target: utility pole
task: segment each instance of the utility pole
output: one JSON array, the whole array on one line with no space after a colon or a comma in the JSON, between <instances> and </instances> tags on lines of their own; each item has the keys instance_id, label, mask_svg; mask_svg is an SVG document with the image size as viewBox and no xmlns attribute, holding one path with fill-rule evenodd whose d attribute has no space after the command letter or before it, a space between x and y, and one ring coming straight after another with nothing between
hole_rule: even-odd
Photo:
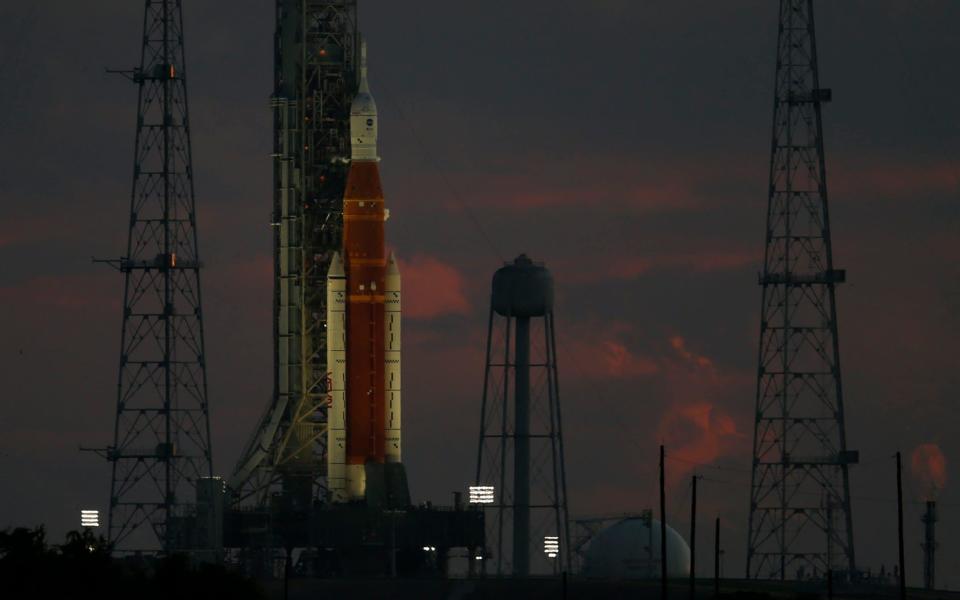
<instances>
[{"instance_id":1,"label":"utility pole","mask_svg":"<svg viewBox=\"0 0 960 600\"><path fill-rule=\"evenodd\" d=\"M899 587L901 600L906 600L905 569L904 546L903 504L902 487L902 465L901 454L898 450L896 454L897 496L898 506L898 541L899 563Z\"/></svg>"},{"instance_id":2,"label":"utility pole","mask_svg":"<svg viewBox=\"0 0 960 600\"><path fill-rule=\"evenodd\" d=\"M719 599L720 591L719 585L720 579L720 520L718 516L715 521L715 530L714 575L714 596Z\"/></svg>"},{"instance_id":3,"label":"utility pole","mask_svg":"<svg viewBox=\"0 0 960 600\"><path fill-rule=\"evenodd\" d=\"M936 552L938 545L935 532L936 524L938 519L936 505L936 501L929 499L926 503L926 510L922 520L924 527L924 540L922 547L924 554L924 588L928 590L935 590L935 585Z\"/></svg>"},{"instance_id":4,"label":"utility pole","mask_svg":"<svg viewBox=\"0 0 960 600\"><path fill-rule=\"evenodd\" d=\"M668 595L667 588L667 552L666 529L665 477L665 460L664 446L661 444L659 459L659 476L660 511L661 555L661 599L666 600Z\"/></svg>"},{"instance_id":5,"label":"utility pole","mask_svg":"<svg viewBox=\"0 0 960 600\"><path fill-rule=\"evenodd\" d=\"M286 546L285 551L284 573L283 594L284 600L289 600L289 585L292 548Z\"/></svg>"},{"instance_id":6,"label":"utility pole","mask_svg":"<svg viewBox=\"0 0 960 600\"><path fill-rule=\"evenodd\" d=\"M695 600L696 594L696 574L696 517L697 495L697 481L698 477L695 473L692 477L691 523L690 536L691 559L690 570L690 599Z\"/></svg>"},{"instance_id":7,"label":"utility pole","mask_svg":"<svg viewBox=\"0 0 960 600\"><path fill-rule=\"evenodd\" d=\"M832 533L838 567L848 573L856 572L848 467L858 462L858 453L847 448L835 290L845 279L846 271L834 267L821 107L832 98L831 90L820 87L812 0L780 0L764 266L758 281L762 287L751 489L746 566L747 579L787 579L789 571L818 572L823 564L824 509L808 499L825 496L835 498L838 524Z\"/></svg>"},{"instance_id":8,"label":"utility pole","mask_svg":"<svg viewBox=\"0 0 960 600\"><path fill-rule=\"evenodd\" d=\"M833 515L831 498L826 499L827 504L826 509L827 518L826 553L826 572L827 594L828 600L833 600L833 580L832 557L832 521Z\"/></svg>"}]
</instances>

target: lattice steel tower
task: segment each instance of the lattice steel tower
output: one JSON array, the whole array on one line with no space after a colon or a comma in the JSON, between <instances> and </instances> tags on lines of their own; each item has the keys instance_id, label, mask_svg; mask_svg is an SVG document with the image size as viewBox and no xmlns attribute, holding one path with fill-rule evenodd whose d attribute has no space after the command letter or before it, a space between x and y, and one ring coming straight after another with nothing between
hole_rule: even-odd
<instances>
[{"instance_id":1,"label":"lattice steel tower","mask_svg":"<svg viewBox=\"0 0 960 600\"><path fill-rule=\"evenodd\" d=\"M275 87L271 102L274 118L274 391L265 411L229 481L235 502L264 506L275 495L282 497L287 511L304 512L316 501L326 500L326 443L329 371L326 364L326 278L332 256L342 245L342 204L350 153L349 110L358 85L360 58L356 0L276 0Z\"/></svg>"},{"instance_id":2,"label":"lattice steel tower","mask_svg":"<svg viewBox=\"0 0 960 600\"><path fill-rule=\"evenodd\" d=\"M553 310L553 279L544 265L533 263L525 254L497 270L493 280L489 321L478 455L475 485L494 487L494 503L487 507L488 551L498 574L521 576L569 570L571 552Z\"/></svg>"},{"instance_id":3,"label":"lattice steel tower","mask_svg":"<svg viewBox=\"0 0 960 600\"><path fill-rule=\"evenodd\" d=\"M112 465L109 536L117 551L168 551L193 546L186 524L193 515L196 482L211 475L211 450L200 288L200 263L198 251L184 51L181 0L147 0L145 10L141 66L126 73L139 89L129 235L126 256L110 263L124 273L125 285L117 406L113 445L106 450Z\"/></svg>"},{"instance_id":4,"label":"lattice steel tower","mask_svg":"<svg viewBox=\"0 0 960 600\"><path fill-rule=\"evenodd\" d=\"M819 86L812 0L781 0L780 7L765 259L760 281L762 288L761 320L747 564L747 577L780 579L823 576L829 567L841 576L854 576L855 564L848 466L856 462L857 452L847 451L834 287L845 280L845 272L833 266L820 106L831 98L830 91Z\"/></svg>"}]
</instances>

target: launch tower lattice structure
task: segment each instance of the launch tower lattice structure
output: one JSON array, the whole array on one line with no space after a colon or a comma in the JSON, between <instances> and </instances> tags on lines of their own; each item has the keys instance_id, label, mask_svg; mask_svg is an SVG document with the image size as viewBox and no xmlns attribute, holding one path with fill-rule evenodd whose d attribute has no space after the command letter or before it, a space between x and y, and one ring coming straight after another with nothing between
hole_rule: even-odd
<instances>
[{"instance_id":1,"label":"launch tower lattice structure","mask_svg":"<svg viewBox=\"0 0 960 600\"><path fill-rule=\"evenodd\" d=\"M821 116L821 104L830 100L830 90L820 88L812 0L781 0L780 7L765 256L759 282L762 288L761 318L746 577L755 578L823 577L829 568L842 576L856 573L848 468L857 461L857 453L847 450L835 297L835 286L845 280L845 272L833 266Z\"/></svg>"},{"instance_id":2,"label":"launch tower lattice structure","mask_svg":"<svg viewBox=\"0 0 960 600\"><path fill-rule=\"evenodd\" d=\"M275 67L275 89L271 102L274 118L274 196L272 225L274 229L274 392L229 481L235 503L262 506L279 493L287 510L304 511L314 502L327 500L326 469L327 411L329 401L326 335L326 277L334 253L341 249L343 197L350 154L349 110L358 85L359 50L356 0L276 0Z\"/></svg>"},{"instance_id":3,"label":"launch tower lattice structure","mask_svg":"<svg viewBox=\"0 0 960 600\"><path fill-rule=\"evenodd\" d=\"M212 477L211 450L198 250L184 50L181 0L147 0L145 7L141 66L126 74L139 87L139 94L127 255L110 263L124 274L125 283L117 405L113 445L105 453L112 466L108 536L116 551L168 551L193 546L186 524L195 514L194 494L198 480Z\"/></svg>"},{"instance_id":4,"label":"launch tower lattice structure","mask_svg":"<svg viewBox=\"0 0 960 600\"><path fill-rule=\"evenodd\" d=\"M554 323L552 277L546 268L522 255L496 272L494 277L489 317L478 454L475 486L494 486L494 502L486 507L488 551L497 574L523 576L535 573L569 571L571 554ZM548 552L547 537L559 541L559 552Z\"/></svg>"}]
</instances>

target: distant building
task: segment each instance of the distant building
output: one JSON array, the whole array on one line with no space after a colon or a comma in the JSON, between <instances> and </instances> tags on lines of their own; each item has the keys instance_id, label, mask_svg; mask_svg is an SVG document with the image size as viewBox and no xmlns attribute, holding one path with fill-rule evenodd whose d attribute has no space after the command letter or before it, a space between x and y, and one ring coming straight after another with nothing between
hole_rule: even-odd
<instances>
[{"instance_id":1,"label":"distant building","mask_svg":"<svg viewBox=\"0 0 960 600\"><path fill-rule=\"evenodd\" d=\"M634 579L655 578L660 576L660 521L637 516L622 519L600 531L590 540L583 553L584 558L582 574L590 578L621 579ZM667 569L669 577L687 577L690 571L690 550L687 543L678 532L667 526Z\"/></svg>"}]
</instances>

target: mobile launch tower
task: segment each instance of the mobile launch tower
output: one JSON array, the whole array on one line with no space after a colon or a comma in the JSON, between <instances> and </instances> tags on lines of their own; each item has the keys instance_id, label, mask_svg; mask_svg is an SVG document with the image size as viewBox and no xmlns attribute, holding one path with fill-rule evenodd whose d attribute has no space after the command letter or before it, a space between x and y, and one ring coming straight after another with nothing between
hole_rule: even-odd
<instances>
[{"instance_id":1,"label":"mobile launch tower","mask_svg":"<svg viewBox=\"0 0 960 600\"><path fill-rule=\"evenodd\" d=\"M272 225L274 234L274 390L266 410L244 451L229 482L235 502L262 506L279 494L291 508L305 510L315 501L328 498L327 471L330 370L327 355L327 276L335 254L342 248L342 205L351 151L349 127L350 107L359 85L360 55L356 0L276 0L274 93L271 102L274 118L274 196Z\"/></svg>"}]
</instances>

